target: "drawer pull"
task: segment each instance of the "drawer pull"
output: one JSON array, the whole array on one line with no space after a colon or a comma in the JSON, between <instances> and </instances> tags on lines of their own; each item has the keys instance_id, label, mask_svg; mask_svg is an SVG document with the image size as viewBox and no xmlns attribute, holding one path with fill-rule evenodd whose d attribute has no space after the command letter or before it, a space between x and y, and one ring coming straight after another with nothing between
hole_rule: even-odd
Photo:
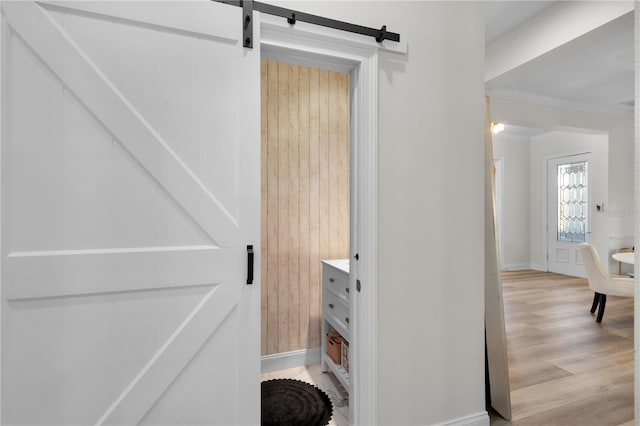
<instances>
[{"instance_id":1,"label":"drawer pull","mask_svg":"<svg viewBox=\"0 0 640 426\"><path fill-rule=\"evenodd\" d=\"M328 305L330 309L333 309L334 307L335 306L331 303L328 304Z\"/></svg>"},{"instance_id":2,"label":"drawer pull","mask_svg":"<svg viewBox=\"0 0 640 426\"><path fill-rule=\"evenodd\" d=\"M345 320L348 325L349 322L349 317L346 317Z\"/></svg>"},{"instance_id":3,"label":"drawer pull","mask_svg":"<svg viewBox=\"0 0 640 426\"><path fill-rule=\"evenodd\" d=\"M346 293L349 293L350 291L351 290L347 287L348 288L345 288Z\"/></svg>"},{"instance_id":4,"label":"drawer pull","mask_svg":"<svg viewBox=\"0 0 640 426\"><path fill-rule=\"evenodd\" d=\"M335 281L334 278L329 278L329 282L333 283Z\"/></svg>"}]
</instances>

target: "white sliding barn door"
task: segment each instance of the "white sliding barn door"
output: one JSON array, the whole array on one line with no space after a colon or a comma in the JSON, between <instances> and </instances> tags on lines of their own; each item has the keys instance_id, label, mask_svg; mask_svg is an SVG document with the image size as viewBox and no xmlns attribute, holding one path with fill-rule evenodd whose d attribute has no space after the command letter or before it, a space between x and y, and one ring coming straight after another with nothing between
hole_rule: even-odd
<instances>
[{"instance_id":1,"label":"white sliding barn door","mask_svg":"<svg viewBox=\"0 0 640 426\"><path fill-rule=\"evenodd\" d=\"M1 281L2 424L80 425L87 424L259 424L259 272L253 285L247 285L247 245L259 246L259 135L259 51L242 48L241 8L207 1L183 2L74 2L60 3L2 2ZM260 272L258 249L254 270Z\"/></svg>"}]
</instances>

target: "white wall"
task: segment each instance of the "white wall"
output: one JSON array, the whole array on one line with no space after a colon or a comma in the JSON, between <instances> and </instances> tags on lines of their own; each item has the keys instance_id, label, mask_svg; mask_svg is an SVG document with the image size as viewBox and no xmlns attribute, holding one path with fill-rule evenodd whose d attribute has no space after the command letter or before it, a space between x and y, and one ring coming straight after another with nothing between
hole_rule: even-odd
<instances>
[{"instance_id":1,"label":"white wall","mask_svg":"<svg viewBox=\"0 0 640 426\"><path fill-rule=\"evenodd\" d=\"M520 269L528 269L531 263L530 238L530 138L525 136L502 133L493 136L494 158L501 158L503 163L502 212L502 216L499 220L502 227L499 231L503 244L503 269L507 270Z\"/></svg>"},{"instance_id":2,"label":"white wall","mask_svg":"<svg viewBox=\"0 0 640 426\"><path fill-rule=\"evenodd\" d=\"M403 59L389 53L381 56L380 112L379 237L379 264L380 398L379 419L381 424L433 424L484 411L484 151L484 32L482 3L426 2L394 4L386 12L385 21L393 22L392 28L399 27L410 43L408 56Z\"/></svg>"},{"instance_id":3,"label":"white wall","mask_svg":"<svg viewBox=\"0 0 640 426\"><path fill-rule=\"evenodd\" d=\"M592 234L590 238L605 261L608 253L609 229L606 214L595 213L595 202L605 202L605 213L608 202L608 136L604 135L557 131L553 131L530 138L511 134L500 133L494 136L494 158L502 157L504 164L502 234L504 245L504 269L523 269L527 268L546 270L546 238L545 234L546 214L546 159L574 153L592 152L592 159L590 167L591 203L590 213ZM612 262L612 266L617 267L617 263Z\"/></svg>"},{"instance_id":4,"label":"white wall","mask_svg":"<svg viewBox=\"0 0 640 426\"><path fill-rule=\"evenodd\" d=\"M546 247L545 226L547 213L545 200L546 196L546 164L548 158L564 156L570 154L591 152L591 161L589 167L589 181L591 201L589 207L590 228L592 232L590 236L590 241L604 260L607 251L608 237L605 214L595 212L595 203L603 201L607 206L608 178L608 135L590 135L568 132L554 131L531 138L531 190L530 194L531 212L530 224L531 228L531 264L534 269L544 269L546 264Z\"/></svg>"},{"instance_id":5,"label":"white wall","mask_svg":"<svg viewBox=\"0 0 640 426\"><path fill-rule=\"evenodd\" d=\"M381 52L379 92L379 236L378 379L379 397L378 424L399 425L421 425L445 422L485 412L484 389L484 176L484 28L482 2L342 2L277 2L307 12L379 28L384 25L408 41L408 55Z\"/></svg>"},{"instance_id":6,"label":"white wall","mask_svg":"<svg viewBox=\"0 0 640 426\"><path fill-rule=\"evenodd\" d=\"M559 130L588 129L609 133L608 152L608 183L606 194L605 214L600 217L598 224L600 228L597 232L601 232L605 235L596 242L600 256L603 260L620 247L629 247L633 245L634 225L634 123L632 117L597 114L561 107L530 103L491 97L492 119L510 124L539 128ZM617 271L617 263L609 260L609 272Z\"/></svg>"}]
</instances>

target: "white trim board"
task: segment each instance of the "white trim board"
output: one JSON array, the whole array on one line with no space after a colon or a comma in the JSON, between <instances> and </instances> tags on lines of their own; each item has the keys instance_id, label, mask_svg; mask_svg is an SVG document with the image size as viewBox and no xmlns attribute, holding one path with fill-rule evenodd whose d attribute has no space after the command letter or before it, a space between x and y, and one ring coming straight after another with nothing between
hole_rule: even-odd
<instances>
[{"instance_id":1,"label":"white trim board","mask_svg":"<svg viewBox=\"0 0 640 426\"><path fill-rule=\"evenodd\" d=\"M336 48L330 43L326 44L322 43L328 39L337 40L346 45L353 46L369 50L383 50L403 54L407 53L408 46L406 38L401 35L399 43L388 40L384 40L380 43L376 42L374 38L369 36L334 29L300 21L295 22L295 26L289 25L286 21L279 17L272 15L261 13L261 35L262 39L261 48L264 49L265 31L275 31L284 34L284 42L292 47L304 45L303 52L316 52L322 55L328 53L327 58L334 56L327 51ZM286 35L300 38L300 40L290 40L286 38ZM271 33L266 38L271 39Z\"/></svg>"},{"instance_id":2,"label":"white trim board","mask_svg":"<svg viewBox=\"0 0 640 426\"><path fill-rule=\"evenodd\" d=\"M624 241L633 242L634 240L634 236L625 236L611 235L608 237L610 241Z\"/></svg>"},{"instance_id":3,"label":"white trim board","mask_svg":"<svg viewBox=\"0 0 640 426\"><path fill-rule=\"evenodd\" d=\"M350 266L349 285L352 290L350 304L352 321L349 330L353 347L351 355L349 420L351 424L377 424L378 371L377 364L377 263L377 209L378 81L378 50L383 47L368 37L354 35L340 31L303 23L290 26L283 20L261 13L261 52L262 56L316 67L319 62L330 63L331 68L341 68L350 73L351 106L350 111ZM357 279L362 283L362 291L355 291ZM357 253L359 260L354 260Z\"/></svg>"},{"instance_id":4,"label":"white trim board","mask_svg":"<svg viewBox=\"0 0 640 426\"><path fill-rule=\"evenodd\" d=\"M320 347L314 347L316 348L305 349L269 355L261 356L261 374L292 368L319 364L321 359L320 352Z\"/></svg>"},{"instance_id":5,"label":"white trim board","mask_svg":"<svg viewBox=\"0 0 640 426\"><path fill-rule=\"evenodd\" d=\"M2 95L2 87L7 87L7 80L8 70L7 61L0 61L0 140L4 141L8 140L8 132L5 113L6 107L7 97ZM6 42L10 36L9 30L6 24L4 15L2 13L0 24L0 52L7 50ZM2 233L0 230L0 252L4 252L6 248L2 246ZM4 223L2 219L2 212L4 206L0 205L0 225ZM2 309L0 304L0 330L2 330ZM2 368L0 368L0 388L3 381ZM2 345L0 344L0 366L2 365ZM0 420L2 417L2 398L0 398ZM2 285L0 285L0 302L4 296L2 293ZM4 163L4 159L0 158L0 164ZM0 165L0 176L2 176L2 170ZM2 193L0 189L0 201L2 198ZM2 272L2 268L0 266L0 272ZM0 277L3 275L0 273Z\"/></svg>"},{"instance_id":6,"label":"white trim board","mask_svg":"<svg viewBox=\"0 0 640 426\"><path fill-rule=\"evenodd\" d=\"M634 363L636 368L634 370L634 410L637 419L640 412L640 368L636 367L640 366L640 303L634 303ZM636 0L634 13L635 31L635 42L634 51L635 55L634 66L635 71L634 80L635 84L634 91L634 98L637 104L640 97L640 54L640 24L640 4ZM634 127L634 146L635 150L634 167L634 182L640 181L640 108L635 108L634 113L635 120ZM634 225L635 232L634 247L640 247L640 215L635 214ZM636 274L634 289L634 297L636 301L640 299L640 274ZM636 185L634 191L634 202L633 207L636 212L640 204L640 187ZM634 266L636 271L640 271L640 267L636 256Z\"/></svg>"},{"instance_id":7,"label":"white trim board","mask_svg":"<svg viewBox=\"0 0 640 426\"><path fill-rule=\"evenodd\" d=\"M546 272L546 268L545 265L541 264L509 264L504 266L503 271L507 271L530 270L534 270L544 272Z\"/></svg>"},{"instance_id":8,"label":"white trim board","mask_svg":"<svg viewBox=\"0 0 640 426\"><path fill-rule=\"evenodd\" d=\"M614 117L633 118L633 108L629 108L622 106L617 108L605 106L588 104L556 98L548 97L506 89L485 90L486 95L492 98L514 101L531 104L535 104L553 107L562 108L579 111L587 113L598 114Z\"/></svg>"},{"instance_id":9,"label":"white trim board","mask_svg":"<svg viewBox=\"0 0 640 426\"><path fill-rule=\"evenodd\" d=\"M531 264L530 267L530 269L539 271L544 272L548 271L547 270L546 265L542 264Z\"/></svg>"},{"instance_id":10,"label":"white trim board","mask_svg":"<svg viewBox=\"0 0 640 426\"><path fill-rule=\"evenodd\" d=\"M451 420L434 425L436 426L490 426L490 419L488 413L484 411L464 417Z\"/></svg>"},{"instance_id":11,"label":"white trim board","mask_svg":"<svg viewBox=\"0 0 640 426\"><path fill-rule=\"evenodd\" d=\"M508 264L503 266L503 271L510 271L523 270L534 269L531 264L526 264L522 263L524 264Z\"/></svg>"}]
</instances>

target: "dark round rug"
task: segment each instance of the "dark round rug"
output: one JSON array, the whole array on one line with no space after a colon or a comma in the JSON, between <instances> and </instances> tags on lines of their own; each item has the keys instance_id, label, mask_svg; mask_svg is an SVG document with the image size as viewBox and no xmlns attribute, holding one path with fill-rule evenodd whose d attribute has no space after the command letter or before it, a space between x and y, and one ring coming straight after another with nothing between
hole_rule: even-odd
<instances>
[{"instance_id":1,"label":"dark round rug","mask_svg":"<svg viewBox=\"0 0 640 426\"><path fill-rule=\"evenodd\" d=\"M317 387L308 383L291 379L273 379L261 383L261 417L263 426L323 426L327 425L332 415L333 406L329 396Z\"/></svg>"}]
</instances>

